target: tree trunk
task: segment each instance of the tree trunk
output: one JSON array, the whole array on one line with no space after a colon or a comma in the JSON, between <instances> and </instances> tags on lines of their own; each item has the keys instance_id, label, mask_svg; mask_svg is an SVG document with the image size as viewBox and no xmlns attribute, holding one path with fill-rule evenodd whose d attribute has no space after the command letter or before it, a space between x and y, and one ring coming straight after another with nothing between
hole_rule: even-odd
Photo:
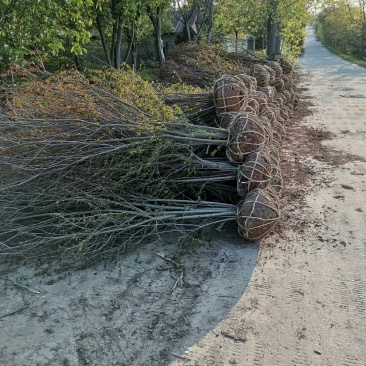
<instances>
[{"instance_id":1,"label":"tree trunk","mask_svg":"<svg viewBox=\"0 0 366 366\"><path fill-rule=\"evenodd\" d=\"M213 18L214 5L214 1L213 0L209 0L208 8L207 27L207 44L210 44L212 39Z\"/></svg>"},{"instance_id":2,"label":"tree trunk","mask_svg":"<svg viewBox=\"0 0 366 366\"><path fill-rule=\"evenodd\" d=\"M75 62L76 70L81 71L81 63L79 55L75 55L74 58L75 56Z\"/></svg>"},{"instance_id":3,"label":"tree trunk","mask_svg":"<svg viewBox=\"0 0 366 366\"><path fill-rule=\"evenodd\" d=\"M269 26L270 26L267 45L267 58L272 59L274 58L276 51L276 39L278 32L277 27L278 25L276 17L277 18L278 1L277 0L272 2L272 13L270 17Z\"/></svg>"},{"instance_id":4,"label":"tree trunk","mask_svg":"<svg viewBox=\"0 0 366 366\"><path fill-rule=\"evenodd\" d=\"M113 23L112 34L111 40L110 55L111 65L114 66L115 56L115 47L117 35L117 25L116 20L114 24Z\"/></svg>"},{"instance_id":5,"label":"tree trunk","mask_svg":"<svg viewBox=\"0 0 366 366\"><path fill-rule=\"evenodd\" d=\"M116 32L116 39L114 55L114 67L118 70L120 70L121 66L121 52L122 38L123 30L120 24L118 24Z\"/></svg>"},{"instance_id":6,"label":"tree trunk","mask_svg":"<svg viewBox=\"0 0 366 366\"><path fill-rule=\"evenodd\" d=\"M189 21L185 16L184 19L184 23L187 36L188 42L190 43L192 42L189 26Z\"/></svg>"},{"instance_id":7,"label":"tree trunk","mask_svg":"<svg viewBox=\"0 0 366 366\"><path fill-rule=\"evenodd\" d=\"M278 55L282 53L282 38L279 34L281 30L279 21L278 23L277 21L277 32L276 37L275 50L275 54Z\"/></svg>"},{"instance_id":8,"label":"tree trunk","mask_svg":"<svg viewBox=\"0 0 366 366\"><path fill-rule=\"evenodd\" d=\"M132 22L130 28L126 27L125 28L125 35L128 41L128 47L125 54L124 61L126 63L128 63L128 60L131 54L132 49L135 38L135 31L136 27L135 26L135 22Z\"/></svg>"},{"instance_id":9,"label":"tree trunk","mask_svg":"<svg viewBox=\"0 0 366 366\"><path fill-rule=\"evenodd\" d=\"M137 72L137 60L138 62L137 56L138 52L138 48L136 40L136 36L133 42L132 49L132 66L134 71Z\"/></svg>"},{"instance_id":10,"label":"tree trunk","mask_svg":"<svg viewBox=\"0 0 366 366\"><path fill-rule=\"evenodd\" d=\"M105 35L102 24L102 15L99 13L98 12L96 19L97 29L100 35L103 49L106 61L109 66L112 66L112 64L110 56L110 51L108 48Z\"/></svg>"},{"instance_id":11,"label":"tree trunk","mask_svg":"<svg viewBox=\"0 0 366 366\"><path fill-rule=\"evenodd\" d=\"M130 64L136 73L137 67L137 51L136 30L136 23L133 21L130 29L126 29L126 33L125 31L126 36L129 41L128 49L127 50L125 55L124 62L128 63L128 59L129 59L131 55L131 62Z\"/></svg>"},{"instance_id":12,"label":"tree trunk","mask_svg":"<svg viewBox=\"0 0 366 366\"><path fill-rule=\"evenodd\" d=\"M162 7L158 6L157 8L156 6L156 16L154 13L151 7L152 6L147 6L147 9L149 17L154 27L155 33L155 46L157 54L157 57L161 66L165 63L165 56L163 48L162 29Z\"/></svg>"}]
</instances>

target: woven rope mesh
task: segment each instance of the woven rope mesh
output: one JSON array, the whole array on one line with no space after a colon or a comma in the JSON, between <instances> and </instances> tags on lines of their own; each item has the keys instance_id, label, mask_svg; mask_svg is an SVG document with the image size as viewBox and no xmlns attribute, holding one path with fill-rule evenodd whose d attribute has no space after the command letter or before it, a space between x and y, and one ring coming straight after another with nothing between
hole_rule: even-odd
<instances>
[{"instance_id":1,"label":"woven rope mesh","mask_svg":"<svg viewBox=\"0 0 366 366\"><path fill-rule=\"evenodd\" d=\"M284 126L276 119L273 124L272 126L273 132L273 138L277 138L277 135L280 141L281 141L285 138L286 134L286 131Z\"/></svg>"},{"instance_id":2,"label":"woven rope mesh","mask_svg":"<svg viewBox=\"0 0 366 366\"><path fill-rule=\"evenodd\" d=\"M280 162L280 151L276 150L274 146L272 144L266 153L272 165L272 170L274 166L279 166Z\"/></svg>"},{"instance_id":3,"label":"woven rope mesh","mask_svg":"<svg viewBox=\"0 0 366 366\"><path fill-rule=\"evenodd\" d=\"M295 98L297 95L296 90L293 88L289 88L291 89L288 89L289 94L290 92L291 98L290 103L293 104L295 100Z\"/></svg>"},{"instance_id":4,"label":"woven rope mesh","mask_svg":"<svg viewBox=\"0 0 366 366\"><path fill-rule=\"evenodd\" d=\"M283 72L282 68L278 62L274 61L268 61L267 63L269 67L270 67L275 71L275 75L277 79L283 75Z\"/></svg>"},{"instance_id":5,"label":"woven rope mesh","mask_svg":"<svg viewBox=\"0 0 366 366\"><path fill-rule=\"evenodd\" d=\"M272 199L262 189L255 189L247 194L241 206L237 215L238 230L241 236L248 240L257 240L268 234L275 226L280 216L279 211Z\"/></svg>"},{"instance_id":6,"label":"woven rope mesh","mask_svg":"<svg viewBox=\"0 0 366 366\"><path fill-rule=\"evenodd\" d=\"M274 205L275 208L276 206L276 209L279 209L280 205L279 195L271 184L271 183L263 190L267 196L271 199Z\"/></svg>"},{"instance_id":7,"label":"woven rope mesh","mask_svg":"<svg viewBox=\"0 0 366 366\"><path fill-rule=\"evenodd\" d=\"M290 117L291 118L294 112L294 106L293 103L289 104L286 106L284 107L287 108L288 113Z\"/></svg>"},{"instance_id":8,"label":"woven rope mesh","mask_svg":"<svg viewBox=\"0 0 366 366\"><path fill-rule=\"evenodd\" d=\"M220 117L220 127L227 129L230 125L239 115L238 113L234 112L226 112L228 113L223 113Z\"/></svg>"},{"instance_id":9,"label":"woven rope mesh","mask_svg":"<svg viewBox=\"0 0 366 366\"><path fill-rule=\"evenodd\" d=\"M276 104L270 103L268 106L268 108L269 112L267 113L272 113L275 115L275 119L276 118L280 117L280 115L278 107Z\"/></svg>"},{"instance_id":10,"label":"woven rope mesh","mask_svg":"<svg viewBox=\"0 0 366 366\"><path fill-rule=\"evenodd\" d=\"M283 125L285 125L285 121L286 122L280 115L278 118L277 116L277 121Z\"/></svg>"},{"instance_id":11,"label":"woven rope mesh","mask_svg":"<svg viewBox=\"0 0 366 366\"><path fill-rule=\"evenodd\" d=\"M252 107L248 105L247 105L244 111L244 113L248 113L257 115L257 110L256 110Z\"/></svg>"},{"instance_id":12,"label":"woven rope mesh","mask_svg":"<svg viewBox=\"0 0 366 366\"><path fill-rule=\"evenodd\" d=\"M289 90L287 89L291 88L292 84L290 77L287 75L283 75L279 78L281 78L282 81L283 79L284 85L284 89Z\"/></svg>"},{"instance_id":13,"label":"woven rope mesh","mask_svg":"<svg viewBox=\"0 0 366 366\"><path fill-rule=\"evenodd\" d=\"M284 80L280 78L276 78L274 85L275 88L277 92L280 92L284 90L285 86Z\"/></svg>"},{"instance_id":14,"label":"woven rope mesh","mask_svg":"<svg viewBox=\"0 0 366 366\"><path fill-rule=\"evenodd\" d=\"M285 96L281 93L277 93L276 97L275 97L274 101L276 101L280 103L280 107L282 108L287 102L287 100Z\"/></svg>"},{"instance_id":15,"label":"woven rope mesh","mask_svg":"<svg viewBox=\"0 0 366 366\"><path fill-rule=\"evenodd\" d=\"M271 124L271 126L276 118L277 112L271 108L267 108L267 110L262 114L268 119Z\"/></svg>"},{"instance_id":16,"label":"woven rope mesh","mask_svg":"<svg viewBox=\"0 0 366 366\"><path fill-rule=\"evenodd\" d=\"M258 101L254 98L250 98L248 101L248 105L254 109L257 115L258 113L259 115L260 106Z\"/></svg>"},{"instance_id":17,"label":"woven rope mesh","mask_svg":"<svg viewBox=\"0 0 366 366\"><path fill-rule=\"evenodd\" d=\"M243 197L250 191L259 188L263 189L267 187L272 178L271 172L272 170L272 166L268 158L263 151L251 153L247 156L244 163L240 165L238 170L237 189L239 195Z\"/></svg>"},{"instance_id":18,"label":"woven rope mesh","mask_svg":"<svg viewBox=\"0 0 366 366\"><path fill-rule=\"evenodd\" d=\"M263 65L264 68L270 75L269 85L272 86L274 86L275 81L276 77L276 73L275 72L272 68L267 65Z\"/></svg>"},{"instance_id":19,"label":"woven rope mesh","mask_svg":"<svg viewBox=\"0 0 366 366\"><path fill-rule=\"evenodd\" d=\"M270 103L272 107L278 109L278 110L280 109L283 102L282 103L282 99L281 101L275 99Z\"/></svg>"},{"instance_id":20,"label":"woven rope mesh","mask_svg":"<svg viewBox=\"0 0 366 366\"><path fill-rule=\"evenodd\" d=\"M266 138L267 140L266 145L272 141L273 133L272 125L271 124L268 118L264 116L259 116L259 119L264 129L266 134Z\"/></svg>"},{"instance_id":21,"label":"woven rope mesh","mask_svg":"<svg viewBox=\"0 0 366 366\"><path fill-rule=\"evenodd\" d=\"M284 74L291 74L293 71L293 66L291 62L283 58L280 58L279 61L279 63L282 69Z\"/></svg>"},{"instance_id":22,"label":"woven rope mesh","mask_svg":"<svg viewBox=\"0 0 366 366\"><path fill-rule=\"evenodd\" d=\"M256 115L247 113L238 116L230 125L228 129L229 135L226 150L226 154L229 160L235 163L242 163L249 153L258 151L266 142L267 138L266 133L261 123Z\"/></svg>"},{"instance_id":23,"label":"woven rope mesh","mask_svg":"<svg viewBox=\"0 0 366 366\"><path fill-rule=\"evenodd\" d=\"M286 122L289 118L289 116L287 110L285 108L281 108L280 111L280 115Z\"/></svg>"},{"instance_id":24,"label":"woven rope mesh","mask_svg":"<svg viewBox=\"0 0 366 366\"><path fill-rule=\"evenodd\" d=\"M283 188L283 180L281 172L279 165L275 165L273 166L272 167L272 176L269 184L277 194L281 193L281 192Z\"/></svg>"},{"instance_id":25,"label":"woven rope mesh","mask_svg":"<svg viewBox=\"0 0 366 366\"><path fill-rule=\"evenodd\" d=\"M268 86L270 81L271 77L270 73L265 69L265 67L259 64L253 64L250 71L250 75L256 79L257 81L257 86L259 87L263 87Z\"/></svg>"},{"instance_id":26,"label":"woven rope mesh","mask_svg":"<svg viewBox=\"0 0 366 366\"><path fill-rule=\"evenodd\" d=\"M274 87L270 86L267 86L263 87L258 87L257 90L264 93L267 97L268 102L271 102L275 96L276 94L276 89Z\"/></svg>"},{"instance_id":27,"label":"woven rope mesh","mask_svg":"<svg viewBox=\"0 0 366 366\"><path fill-rule=\"evenodd\" d=\"M290 103L292 99L292 93L288 90L284 90L282 93L283 95L286 99L286 104Z\"/></svg>"},{"instance_id":28,"label":"woven rope mesh","mask_svg":"<svg viewBox=\"0 0 366 366\"><path fill-rule=\"evenodd\" d=\"M248 98L248 90L247 88L241 79L235 76L223 76L215 82L214 89L214 102L216 110L217 115L219 116L224 113L231 112L240 112L244 110L246 106Z\"/></svg>"},{"instance_id":29,"label":"woven rope mesh","mask_svg":"<svg viewBox=\"0 0 366 366\"><path fill-rule=\"evenodd\" d=\"M277 140L276 136L277 137L275 133L273 136L272 142L270 147L271 155L273 158L275 160L279 163L281 156L282 144L282 140L278 138Z\"/></svg>"},{"instance_id":30,"label":"woven rope mesh","mask_svg":"<svg viewBox=\"0 0 366 366\"><path fill-rule=\"evenodd\" d=\"M253 77L247 74L238 74L237 77L240 78L247 88L249 94L254 94L257 89L257 80Z\"/></svg>"},{"instance_id":31,"label":"woven rope mesh","mask_svg":"<svg viewBox=\"0 0 366 366\"><path fill-rule=\"evenodd\" d=\"M257 91L253 96L253 100L254 98L257 102L259 106L258 110L258 114L261 115L265 113L268 108L268 104L267 99L268 101L267 95L262 92Z\"/></svg>"}]
</instances>

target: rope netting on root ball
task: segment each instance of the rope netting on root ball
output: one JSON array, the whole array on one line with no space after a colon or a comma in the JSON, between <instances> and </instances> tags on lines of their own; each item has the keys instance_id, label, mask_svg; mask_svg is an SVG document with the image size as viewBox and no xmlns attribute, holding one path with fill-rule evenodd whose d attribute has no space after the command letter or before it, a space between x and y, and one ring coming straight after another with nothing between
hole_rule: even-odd
<instances>
[{"instance_id":1,"label":"rope netting on root ball","mask_svg":"<svg viewBox=\"0 0 366 366\"><path fill-rule=\"evenodd\" d=\"M251 66L250 75L256 79L257 81L257 86L260 87L265 87L269 85L271 80L271 75L267 69L262 65L258 64L255 64Z\"/></svg>"},{"instance_id":2,"label":"rope netting on root ball","mask_svg":"<svg viewBox=\"0 0 366 366\"><path fill-rule=\"evenodd\" d=\"M244 110L247 104L248 100L248 90L242 79L236 76L223 76L215 82L214 89L214 101L216 112L218 116L228 112L240 112Z\"/></svg>"},{"instance_id":3,"label":"rope netting on root ball","mask_svg":"<svg viewBox=\"0 0 366 366\"><path fill-rule=\"evenodd\" d=\"M276 78L280 78L283 74L283 71L281 66L278 62L274 61L268 61L267 64L270 68L274 71L275 75Z\"/></svg>"},{"instance_id":4,"label":"rope netting on root ball","mask_svg":"<svg viewBox=\"0 0 366 366\"><path fill-rule=\"evenodd\" d=\"M238 211L237 219L240 235L249 240L257 240L263 237L273 230L280 217L280 214L274 201L262 189L257 189L248 193Z\"/></svg>"},{"instance_id":5,"label":"rope netting on root ball","mask_svg":"<svg viewBox=\"0 0 366 366\"><path fill-rule=\"evenodd\" d=\"M253 114L239 114L229 126L228 129L229 135L226 149L226 153L229 160L235 163L239 163L243 162L248 154L258 151L266 144L267 138L265 130L262 124L257 116Z\"/></svg>"},{"instance_id":6,"label":"rope netting on root ball","mask_svg":"<svg viewBox=\"0 0 366 366\"><path fill-rule=\"evenodd\" d=\"M267 187L270 182L272 178L272 165L269 159L264 152L255 152L248 155L244 163L239 166L237 185L238 194L243 197L250 191L254 189L259 188L263 189Z\"/></svg>"}]
</instances>

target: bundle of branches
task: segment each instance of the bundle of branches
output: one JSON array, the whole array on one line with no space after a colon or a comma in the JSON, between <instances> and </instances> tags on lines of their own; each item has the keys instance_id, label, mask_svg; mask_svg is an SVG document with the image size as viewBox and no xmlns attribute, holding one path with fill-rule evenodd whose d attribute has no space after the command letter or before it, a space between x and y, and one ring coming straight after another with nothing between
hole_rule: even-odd
<instances>
[{"instance_id":1,"label":"bundle of branches","mask_svg":"<svg viewBox=\"0 0 366 366\"><path fill-rule=\"evenodd\" d=\"M179 46L175 49L168 52L166 61L160 70L160 77L165 82L172 83L183 82L187 84L202 87L211 87L217 78L224 74L238 74L248 69L247 65L239 60L235 60L229 57L227 51L221 46L217 45L195 44L185 44Z\"/></svg>"},{"instance_id":2,"label":"bundle of branches","mask_svg":"<svg viewBox=\"0 0 366 366\"><path fill-rule=\"evenodd\" d=\"M94 122L108 121L112 119L123 119L132 120L148 125L156 125L177 119L181 112L176 108L167 106L159 95L154 90L150 84L140 78L129 69L117 71L109 69L105 70L90 82L84 75L75 70L62 71L55 74L40 74L31 72L27 69L19 68L14 72L14 79L20 79L19 85L5 88L0 90L3 99L7 100L5 111L8 117L21 118L43 119L47 118L64 119L82 119Z\"/></svg>"},{"instance_id":3,"label":"bundle of branches","mask_svg":"<svg viewBox=\"0 0 366 366\"><path fill-rule=\"evenodd\" d=\"M227 58L232 61L239 62L250 67L253 64L266 64L267 60L266 59L255 54L247 50L243 50L239 52L231 52L227 54Z\"/></svg>"},{"instance_id":4,"label":"bundle of branches","mask_svg":"<svg viewBox=\"0 0 366 366\"><path fill-rule=\"evenodd\" d=\"M170 231L181 231L185 236L208 225L216 224L236 219L237 210L235 206L217 202L211 202L171 199L160 200L154 197L131 194L119 195L96 183L94 192L86 192L74 185L55 185L54 190L40 191L38 196L26 191L14 201L10 197L2 203L3 207L0 216L3 224L0 235L0 257L23 257L28 258L46 256L53 256L59 260L71 261L88 259L110 252L122 252L130 246L155 238L157 234L166 233Z\"/></svg>"}]
</instances>

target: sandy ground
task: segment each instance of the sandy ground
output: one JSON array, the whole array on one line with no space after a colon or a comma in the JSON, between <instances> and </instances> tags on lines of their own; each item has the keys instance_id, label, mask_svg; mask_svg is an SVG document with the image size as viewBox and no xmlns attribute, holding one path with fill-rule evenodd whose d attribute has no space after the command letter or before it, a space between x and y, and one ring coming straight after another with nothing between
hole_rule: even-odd
<instances>
[{"instance_id":1,"label":"sandy ground","mask_svg":"<svg viewBox=\"0 0 366 366\"><path fill-rule=\"evenodd\" d=\"M341 60L327 51L314 37L310 28L304 55L299 63L303 102L295 122L290 126L282 157L285 182L283 197L283 220L278 231L258 245L244 243L236 234L235 226L209 232L193 245L185 248L173 240L143 247L118 260L117 264L101 264L90 269L71 272L55 272L51 266L44 264L36 268L24 266L10 269L0 264L0 363L8 366L49 365L77 366L88 365L162 366L201 365L283 366L292 365L366 365L366 233L366 70ZM314 112L310 116L308 107Z\"/></svg>"}]
</instances>

